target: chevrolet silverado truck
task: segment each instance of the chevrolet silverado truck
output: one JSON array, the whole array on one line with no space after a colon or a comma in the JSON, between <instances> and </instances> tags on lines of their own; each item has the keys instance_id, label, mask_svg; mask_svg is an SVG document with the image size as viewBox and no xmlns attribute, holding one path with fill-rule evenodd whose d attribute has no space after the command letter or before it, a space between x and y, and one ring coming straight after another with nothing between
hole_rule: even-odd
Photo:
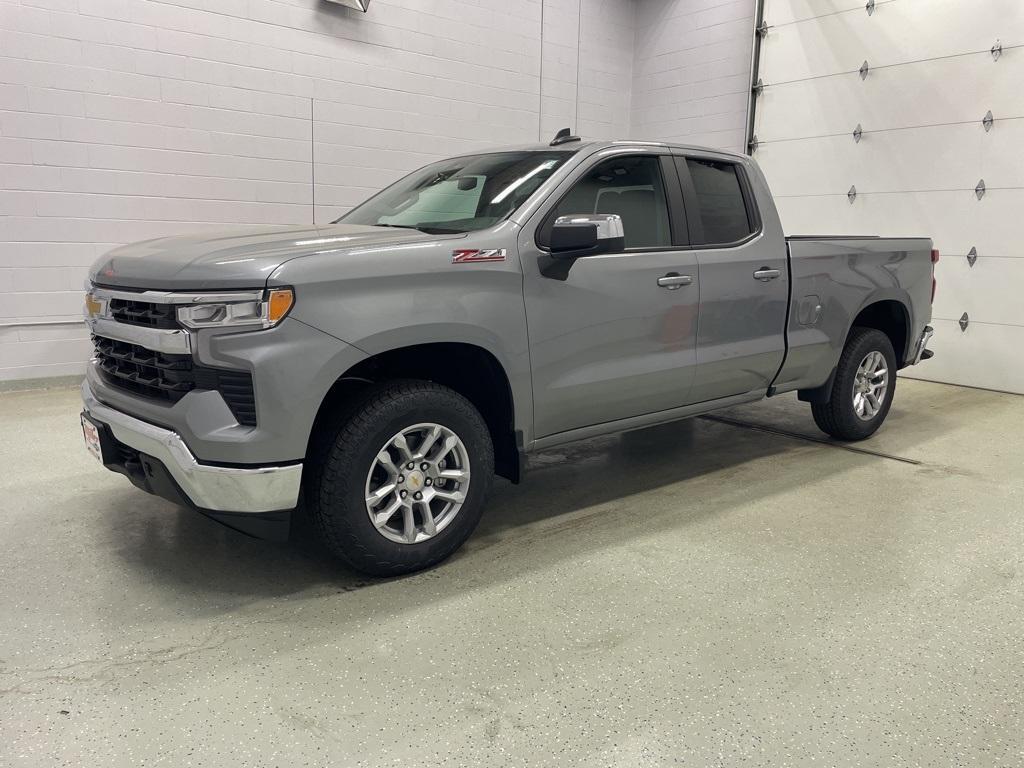
<instances>
[{"instance_id":1,"label":"chevrolet silverado truck","mask_svg":"<svg viewBox=\"0 0 1024 768\"><path fill-rule=\"evenodd\" d=\"M838 440L861 440L878 430L893 403L897 370L927 359L936 254L929 239L825 236L785 237L765 178L750 157L692 147L631 141L587 142L561 131L552 144L495 150L438 161L398 181L330 224L152 240L115 249L98 260L90 272L85 311L95 347L82 388L82 425L88 447L108 469L124 474L138 487L261 538L285 538L293 510L306 509L328 550L353 568L376 575L400 574L433 565L454 552L477 526L495 473L518 483L529 453L581 439L642 428L796 390L820 428Z\"/></svg>"}]
</instances>

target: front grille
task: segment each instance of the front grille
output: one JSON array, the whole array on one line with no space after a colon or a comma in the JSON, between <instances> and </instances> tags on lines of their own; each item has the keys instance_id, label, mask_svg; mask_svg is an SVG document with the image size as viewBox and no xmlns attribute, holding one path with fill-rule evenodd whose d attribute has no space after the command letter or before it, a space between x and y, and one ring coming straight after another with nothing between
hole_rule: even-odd
<instances>
[{"instance_id":1,"label":"front grille","mask_svg":"<svg viewBox=\"0 0 1024 768\"><path fill-rule=\"evenodd\" d=\"M214 390L219 392L239 423L251 426L256 425L255 401L251 376L248 372L213 368L196 365L191 356L155 352L135 344L94 336L93 340L99 368L106 381L111 385L138 395L173 403L192 390Z\"/></svg>"},{"instance_id":2,"label":"front grille","mask_svg":"<svg viewBox=\"0 0 1024 768\"><path fill-rule=\"evenodd\" d=\"M193 363L190 355L174 355L155 352L130 343L94 336L94 343L101 370L108 376L112 384L136 393L175 402L194 388Z\"/></svg>"},{"instance_id":3,"label":"front grille","mask_svg":"<svg viewBox=\"0 0 1024 768\"><path fill-rule=\"evenodd\" d=\"M169 304L154 303L116 298L111 298L109 305L109 313L114 320L122 323L164 329L174 329L180 327L176 315L176 307Z\"/></svg>"}]
</instances>

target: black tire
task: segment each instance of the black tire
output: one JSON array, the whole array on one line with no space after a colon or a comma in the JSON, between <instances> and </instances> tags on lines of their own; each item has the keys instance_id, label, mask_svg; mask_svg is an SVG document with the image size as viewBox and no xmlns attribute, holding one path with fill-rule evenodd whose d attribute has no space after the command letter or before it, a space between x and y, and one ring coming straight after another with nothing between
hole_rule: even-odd
<instances>
[{"instance_id":1,"label":"black tire","mask_svg":"<svg viewBox=\"0 0 1024 768\"><path fill-rule=\"evenodd\" d=\"M812 405L812 412L815 423L821 430L835 438L846 441L862 440L872 435L883 423L890 408L895 391L897 366L895 354L889 337L879 330L860 327L853 327L839 361L828 402ZM854 385L858 367L867 355L874 351L880 352L885 359L888 375L888 386L878 412L869 420L860 419L854 409Z\"/></svg>"},{"instance_id":2,"label":"black tire","mask_svg":"<svg viewBox=\"0 0 1024 768\"><path fill-rule=\"evenodd\" d=\"M374 576L392 576L424 569L442 561L460 547L474 530L482 514L484 502L493 480L494 460L491 436L483 418L468 400L449 388L428 381L406 380L373 385L360 399L358 406L351 409L314 442L318 456L313 456L308 491L310 513L316 527L330 553L354 569ZM449 524L427 540L412 544L398 543L385 537L371 522L364 498L367 475L381 448L399 431L424 422L436 423L454 431L469 453L470 478L465 501Z\"/></svg>"}]
</instances>

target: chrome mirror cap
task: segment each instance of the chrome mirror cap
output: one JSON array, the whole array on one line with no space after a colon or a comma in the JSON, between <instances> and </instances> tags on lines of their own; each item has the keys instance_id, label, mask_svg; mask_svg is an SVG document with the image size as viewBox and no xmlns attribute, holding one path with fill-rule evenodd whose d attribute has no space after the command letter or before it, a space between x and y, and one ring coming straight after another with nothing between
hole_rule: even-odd
<instances>
[{"instance_id":1,"label":"chrome mirror cap","mask_svg":"<svg viewBox=\"0 0 1024 768\"><path fill-rule=\"evenodd\" d=\"M558 217L555 221L555 225L572 224L594 224L597 229L597 240L604 240L624 237L624 229L621 217L617 214L572 214Z\"/></svg>"}]
</instances>

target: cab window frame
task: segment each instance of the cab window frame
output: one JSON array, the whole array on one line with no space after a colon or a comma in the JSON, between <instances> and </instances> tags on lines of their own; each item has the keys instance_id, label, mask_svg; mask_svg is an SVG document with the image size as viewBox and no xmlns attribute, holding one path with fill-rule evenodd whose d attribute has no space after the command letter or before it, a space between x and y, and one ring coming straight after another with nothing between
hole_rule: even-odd
<instances>
[{"instance_id":1,"label":"cab window frame","mask_svg":"<svg viewBox=\"0 0 1024 768\"><path fill-rule=\"evenodd\" d=\"M534 231L534 242L541 253L550 253L550 231L553 226L556 212L561 204L584 178L598 166L612 160L619 160L637 157L657 159L664 189L669 227L669 245L626 247L615 254L642 253L681 250L689 247L688 215L684 203L684 196L673 155L668 151L649 152L630 150L612 154L606 154L580 164L566 181L564 191L550 202L541 213L539 222Z\"/></svg>"}]
</instances>

